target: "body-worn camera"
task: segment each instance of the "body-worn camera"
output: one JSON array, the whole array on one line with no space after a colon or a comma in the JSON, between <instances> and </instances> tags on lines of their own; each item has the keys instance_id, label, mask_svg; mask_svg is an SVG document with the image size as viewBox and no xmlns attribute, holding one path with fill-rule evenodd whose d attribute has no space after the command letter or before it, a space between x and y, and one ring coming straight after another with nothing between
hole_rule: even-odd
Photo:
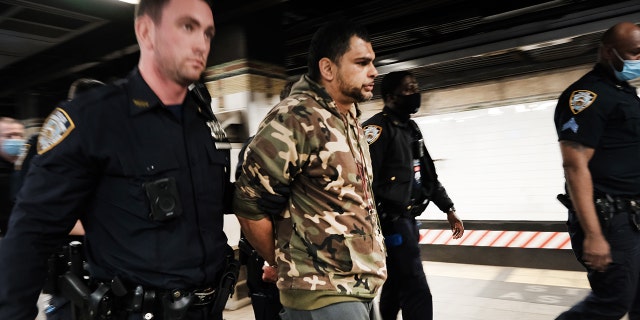
<instances>
[{"instance_id":1,"label":"body-worn camera","mask_svg":"<svg viewBox=\"0 0 640 320\"><path fill-rule=\"evenodd\" d=\"M155 221L167 221L178 217L183 213L175 180L173 177L168 177L145 183L143 185L150 203L150 218Z\"/></svg>"}]
</instances>

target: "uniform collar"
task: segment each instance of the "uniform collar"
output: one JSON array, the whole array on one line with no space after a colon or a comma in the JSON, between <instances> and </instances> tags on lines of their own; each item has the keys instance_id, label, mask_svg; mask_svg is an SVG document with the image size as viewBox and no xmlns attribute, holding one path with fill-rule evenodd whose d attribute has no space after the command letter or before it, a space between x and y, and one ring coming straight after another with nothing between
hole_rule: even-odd
<instances>
[{"instance_id":1,"label":"uniform collar","mask_svg":"<svg viewBox=\"0 0 640 320\"><path fill-rule=\"evenodd\" d=\"M593 68L592 73L596 74L600 77L607 83L616 88L635 93L637 89L626 81L619 81L615 76L611 70L605 69L610 67L601 63L597 63Z\"/></svg>"},{"instance_id":2,"label":"uniform collar","mask_svg":"<svg viewBox=\"0 0 640 320\"><path fill-rule=\"evenodd\" d=\"M159 107L163 107L162 103L158 97L143 79L137 67L127 76L127 82L125 86L128 93L130 112L133 116Z\"/></svg>"},{"instance_id":3,"label":"uniform collar","mask_svg":"<svg viewBox=\"0 0 640 320\"><path fill-rule=\"evenodd\" d=\"M383 110L382 110L384 115L388 117L392 122L394 125L401 126L406 126L410 119L410 115L406 115L398 113L389 107L388 106L384 106Z\"/></svg>"}]
</instances>

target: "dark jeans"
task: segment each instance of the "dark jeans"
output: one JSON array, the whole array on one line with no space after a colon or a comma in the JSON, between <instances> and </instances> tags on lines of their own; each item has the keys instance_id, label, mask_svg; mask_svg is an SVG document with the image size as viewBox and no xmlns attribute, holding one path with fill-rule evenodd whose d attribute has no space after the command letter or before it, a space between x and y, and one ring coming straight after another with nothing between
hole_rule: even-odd
<instances>
[{"instance_id":1,"label":"dark jeans","mask_svg":"<svg viewBox=\"0 0 640 320\"><path fill-rule=\"evenodd\" d=\"M419 230L413 217L402 217L392 222L383 222L382 229L386 239L394 239L392 244L387 240L387 259L388 277L382 288L380 299L380 312L383 320L397 320L398 311L402 310L402 320L428 320L433 319L433 310L432 297L422 264L419 246ZM402 238L399 242L398 234Z\"/></svg>"},{"instance_id":2,"label":"dark jeans","mask_svg":"<svg viewBox=\"0 0 640 320\"><path fill-rule=\"evenodd\" d=\"M570 210L567 224L573 249L577 259L587 269L589 281L592 291L586 298L556 318L556 320L617 320L621 318L629 311L629 320L640 320L640 233L630 222L630 214L626 212L621 212L614 215L608 228L604 227L604 235L609 243L613 262L609 265L605 272L599 272L589 269L582 260L584 233L580 227L574 212Z\"/></svg>"}]
</instances>

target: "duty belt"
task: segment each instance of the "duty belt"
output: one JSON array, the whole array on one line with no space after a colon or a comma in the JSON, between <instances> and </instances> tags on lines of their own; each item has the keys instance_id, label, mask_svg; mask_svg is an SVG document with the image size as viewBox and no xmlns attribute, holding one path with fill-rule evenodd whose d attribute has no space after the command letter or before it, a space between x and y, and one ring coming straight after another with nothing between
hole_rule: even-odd
<instances>
[{"instance_id":1,"label":"duty belt","mask_svg":"<svg viewBox=\"0 0 640 320\"><path fill-rule=\"evenodd\" d=\"M629 211L634 213L638 211L640 208L640 199L630 198L614 198L614 201L616 208L617 211Z\"/></svg>"},{"instance_id":2,"label":"duty belt","mask_svg":"<svg viewBox=\"0 0 640 320\"><path fill-rule=\"evenodd\" d=\"M140 311L143 304L148 303L157 303L165 297L174 300L193 297L193 302L190 303L191 306L207 306L213 302L215 290L213 287L209 287L201 289L190 290L186 289L175 289L171 290L161 289L146 289L139 286L134 290L131 290L131 293L126 295L122 301L133 311Z\"/></svg>"},{"instance_id":3,"label":"duty belt","mask_svg":"<svg viewBox=\"0 0 640 320\"><path fill-rule=\"evenodd\" d=\"M196 299L193 303L194 306L203 306L211 304L213 301L215 289L211 287L206 287L208 288L194 290L190 292L188 292L196 297ZM184 290L176 290L173 292L174 298L176 294L183 294Z\"/></svg>"},{"instance_id":4,"label":"duty belt","mask_svg":"<svg viewBox=\"0 0 640 320\"><path fill-rule=\"evenodd\" d=\"M140 285L134 287L130 286L124 286L120 287L112 281L111 286L114 296L113 307L114 312L123 311L129 314L134 313L141 313L145 318L151 315L166 319L183 319L188 309L207 307L214 304L216 290L212 287L207 287L199 289L166 289L146 288ZM119 293L120 289L124 289Z\"/></svg>"},{"instance_id":5,"label":"duty belt","mask_svg":"<svg viewBox=\"0 0 640 320\"><path fill-rule=\"evenodd\" d=\"M628 213L630 222L639 232L640 230L640 197L634 196L618 196L604 195L604 196L595 196L595 205L602 225L606 228L610 227L610 222L614 214L624 213Z\"/></svg>"},{"instance_id":6,"label":"duty belt","mask_svg":"<svg viewBox=\"0 0 640 320\"><path fill-rule=\"evenodd\" d=\"M640 197L615 196L607 195L602 196L596 196L595 199L596 206L599 205L606 209L603 211L608 211L613 214L614 213L620 213L624 212L635 213L640 213Z\"/></svg>"}]
</instances>

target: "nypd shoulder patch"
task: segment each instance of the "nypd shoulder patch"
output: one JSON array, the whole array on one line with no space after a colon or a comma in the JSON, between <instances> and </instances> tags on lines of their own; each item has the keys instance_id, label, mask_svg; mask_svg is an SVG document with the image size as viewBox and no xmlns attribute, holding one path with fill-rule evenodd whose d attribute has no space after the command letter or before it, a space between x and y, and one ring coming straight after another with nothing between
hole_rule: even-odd
<instances>
[{"instance_id":1,"label":"nypd shoulder patch","mask_svg":"<svg viewBox=\"0 0 640 320\"><path fill-rule=\"evenodd\" d=\"M42 154L52 149L66 138L75 127L74 123L66 112L60 108L56 108L45 120L38 136L37 149L37 154Z\"/></svg>"},{"instance_id":2,"label":"nypd shoulder patch","mask_svg":"<svg viewBox=\"0 0 640 320\"><path fill-rule=\"evenodd\" d=\"M382 127L375 125L368 125L363 128L366 141L370 145L376 141L380 136L382 132Z\"/></svg>"},{"instance_id":3,"label":"nypd shoulder patch","mask_svg":"<svg viewBox=\"0 0 640 320\"><path fill-rule=\"evenodd\" d=\"M571 111L576 114L582 111L588 107L593 104L597 97L597 94L591 91L587 90L577 90L573 91L570 97L570 102L569 100Z\"/></svg>"}]
</instances>

